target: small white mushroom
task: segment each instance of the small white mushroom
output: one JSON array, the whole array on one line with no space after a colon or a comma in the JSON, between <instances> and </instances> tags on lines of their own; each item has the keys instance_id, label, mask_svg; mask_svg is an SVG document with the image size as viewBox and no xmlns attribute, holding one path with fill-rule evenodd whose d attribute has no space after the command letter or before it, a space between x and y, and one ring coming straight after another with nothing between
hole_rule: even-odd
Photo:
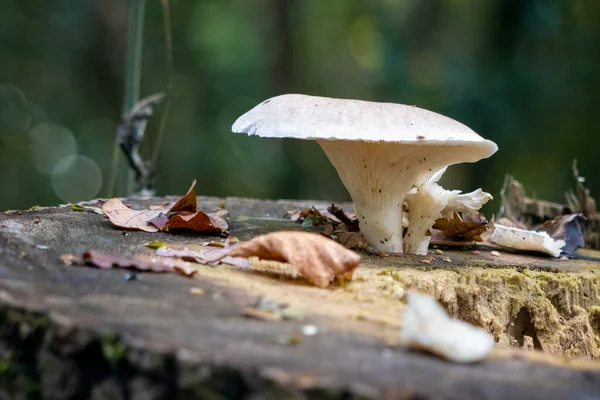
<instances>
[{"instance_id":1,"label":"small white mushroom","mask_svg":"<svg viewBox=\"0 0 600 400\"><path fill-rule=\"evenodd\" d=\"M541 252L555 257L559 257L562 249L566 243L563 239L554 239L545 232L540 232L509 227L497 224L492 224L489 241L505 247L520 250Z\"/></svg>"},{"instance_id":2,"label":"small white mushroom","mask_svg":"<svg viewBox=\"0 0 600 400\"><path fill-rule=\"evenodd\" d=\"M436 173L426 182L407 194L406 199L408 206L408 226L403 242L405 252L426 256L431 237L426 234L428 229L432 227L437 219L443 216L452 216L453 212L477 211L493 197L480 189L470 193L463 194L458 190L449 191L440 186L437 182L442 176L446 169L446 167Z\"/></svg>"},{"instance_id":3,"label":"small white mushroom","mask_svg":"<svg viewBox=\"0 0 600 400\"><path fill-rule=\"evenodd\" d=\"M483 360L493 348L494 342L493 336L482 329L469 324L461 320L451 319L433 297L415 292L408 292L408 304L403 316L401 332L401 342L419 350L425 350L442 357L458 363L468 363Z\"/></svg>"},{"instance_id":4,"label":"small white mushroom","mask_svg":"<svg viewBox=\"0 0 600 400\"><path fill-rule=\"evenodd\" d=\"M287 94L268 99L237 119L232 127L233 132L266 137L317 140L331 161L352 198L359 218L361 232L366 241L383 252L403 253L403 234L402 219L404 198L410 189L425 182L436 172L452 164L477 161L490 156L498 150L496 144L481 137L461 123L436 113L412 106L397 104L338 99L294 94Z\"/></svg>"}]
</instances>

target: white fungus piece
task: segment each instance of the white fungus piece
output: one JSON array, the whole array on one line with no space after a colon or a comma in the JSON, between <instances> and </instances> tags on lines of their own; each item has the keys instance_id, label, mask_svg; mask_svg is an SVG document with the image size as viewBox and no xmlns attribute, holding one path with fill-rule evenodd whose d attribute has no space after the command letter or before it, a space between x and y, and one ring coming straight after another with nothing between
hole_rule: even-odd
<instances>
[{"instance_id":1,"label":"white fungus piece","mask_svg":"<svg viewBox=\"0 0 600 400\"><path fill-rule=\"evenodd\" d=\"M477 211L493 197L489 194L484 192L479 189L471 193L463 194L458 190L448 191L436 183L442 176L446 169L446 167L436 173L426 182L417 188L413 188L406 196L406 201L408 205L408 217L409 221L403 244L405 253L409 253L421 255L426 255L431 238L427 233L428 229L432 227L437 219L443 216L452 215L452 212Z\"/></svg>"},{"instance_id":2,"label":"white fungus piece","mask_svg":"<svg viewBox=\"0 0 600 400\"><path fill-rule=\"evenodd\" d=\"M531 251L535 251L547 254L555 257L559 257L562 249L566 243L563 239L554 239L545 232L540 232L509 227L498 224L493 224L489 238L489 241L502 246L518 250Z\"/></svg>"},{"instance_id":3,"label":"white fungus piece","mask_svg":"<svg viewBox=\"0 0 600 400\"><path fill-rule=\"evenodd\" d=\"M494 337L484 330L460 320L450 318L442 307L433 297L415 292L408 292L408 306L404 312L401 331L401 342L418 350L424 350L457 363L470 363L483 360L490 352L494 345Z\"/></svg>"},{"instance_id":4,"label":"white fungus piece","mask_svg":"<svg viewBox=\"0 0 600 400\"><path fill-rule=\"evenodd\" d=\"M454 212L476 212L489 201L493 199L493 196L480 188L472 192L463 194L458 194L450 198L446 207L442 212L442 217L451 218Z\"/></svg>"},{"instance_id":5,"label":"white fungus piece","mask_svg":"<svg viewBox=\"0 0 600 400\"><path fill-rule=\"evenodd\" d=\"M408 190L424 183L436 172L450 165L465 162L474 162L490 156L498 150L496 144L481 137L463 124L442 115L413 106L311 96L296 94L286 94L266 100L237 119L231 128L233 132L265 137L316 140L328 156L353 200L359 219L361 233L367 242L383 252L403 253L403 203Z\"/></svg>"}]
</instances>

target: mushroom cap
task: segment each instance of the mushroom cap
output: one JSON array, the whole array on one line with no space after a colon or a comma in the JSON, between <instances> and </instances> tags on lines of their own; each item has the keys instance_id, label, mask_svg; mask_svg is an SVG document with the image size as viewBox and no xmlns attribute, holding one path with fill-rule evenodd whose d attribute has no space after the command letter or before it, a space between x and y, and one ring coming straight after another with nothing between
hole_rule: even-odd
<instances>
[{"instance_id":1,"label":"mushroom cap","mask_svg":"<svg viewBox=\"0 0 600 400\"><path fill-rule=\"evenodd\" d=\"M466 126L452 119L434 112L407 105L331 98L296 94L284 94L264 101L237 119L232 127L232 132L275 138L315 139L371 142L383 142L461 147L469 148L470 156L464 161L473 161L490 156L497 151L497 144L483 138Z\"/></svg>"}]
</instances>

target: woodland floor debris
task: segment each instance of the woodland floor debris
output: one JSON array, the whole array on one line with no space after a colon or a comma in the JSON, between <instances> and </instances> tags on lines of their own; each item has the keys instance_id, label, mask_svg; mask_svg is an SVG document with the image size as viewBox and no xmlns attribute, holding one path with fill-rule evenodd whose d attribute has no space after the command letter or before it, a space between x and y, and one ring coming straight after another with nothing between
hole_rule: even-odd
<instances>
[{"instance_id":1,"label":"woodland floor debris","mask_svg":"<svg viewBox=\"0 0 600 400\"><path fill-rule=\"evenodd\" d=\"M463 321L450 318L433 297L414 292L408 292L408 305L404 312L401 331L401 341L418 350L425 350L455 362L464 363L474 362L483 360L493 348L494 342L494 337L481 328L473 326Z\"/></svg>"}]
</instances>

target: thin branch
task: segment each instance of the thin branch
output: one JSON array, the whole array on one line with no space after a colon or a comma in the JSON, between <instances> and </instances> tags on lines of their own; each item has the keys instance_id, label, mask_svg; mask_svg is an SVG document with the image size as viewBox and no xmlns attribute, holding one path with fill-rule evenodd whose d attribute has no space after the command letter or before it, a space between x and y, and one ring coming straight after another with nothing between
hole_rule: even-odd
<instances>
[{"instance_id":1,"label":"thin branch","mask_svg":"<svg viewBox=\"0 0 600 400\"><path fill-rule=\"evenodd\" d=\"M124 99L122 110L123 116L130 112L134 106L139 101L140 95L142 64L143 37L146 0L129 0L128 46L128 56L126 70L126 77ZM107 189L108 191L107 196L111 198L114 194L120 162L119 139L115 134L115 142L112 159L112 170ZM123 179L125 183L125 194L129 195L132 191L132 181L129 169L126 167L123 171Z\"/></svg>"}]
</instances>

